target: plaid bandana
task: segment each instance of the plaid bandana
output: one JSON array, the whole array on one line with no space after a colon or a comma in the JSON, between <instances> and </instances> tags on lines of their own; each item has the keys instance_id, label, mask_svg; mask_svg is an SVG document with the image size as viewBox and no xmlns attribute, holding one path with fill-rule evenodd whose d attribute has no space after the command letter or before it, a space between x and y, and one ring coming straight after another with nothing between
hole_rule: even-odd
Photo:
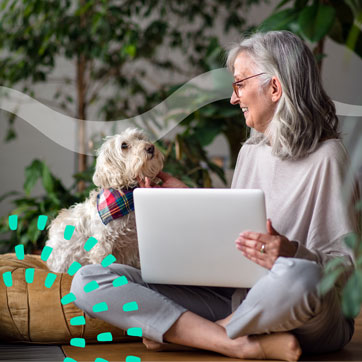
<instances>
[{"instance_id":1,"label":"plaid bandana","mask_svg":"<svg viewBox=\"0 0 362 362\"><path fill-rule=\"evenodd\" d=\"M133 193L134 188L120 191L110 188L111 189L102 189L97 196L97 209L101 219L104 225L106 225L111 221L124 216L135 210L134 209Z\"/></svg>"}]
</instances>

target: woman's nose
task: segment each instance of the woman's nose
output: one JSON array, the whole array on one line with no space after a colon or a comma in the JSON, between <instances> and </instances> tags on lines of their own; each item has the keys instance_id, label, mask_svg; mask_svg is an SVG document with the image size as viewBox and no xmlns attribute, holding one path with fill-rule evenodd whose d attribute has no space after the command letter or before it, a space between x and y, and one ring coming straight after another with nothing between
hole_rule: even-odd
<instances>
[{"instance_id":1,"label":"woman's nose","mask_svg":"<svg viewBox=\"0 0 362 362\"><path fill-rule=\"evenodd\" d=\"M238 104L239 102L239 98L236 94L235 91L233 91L230 101L231 104L234 105Z\"/></svg>"}]
</instances>

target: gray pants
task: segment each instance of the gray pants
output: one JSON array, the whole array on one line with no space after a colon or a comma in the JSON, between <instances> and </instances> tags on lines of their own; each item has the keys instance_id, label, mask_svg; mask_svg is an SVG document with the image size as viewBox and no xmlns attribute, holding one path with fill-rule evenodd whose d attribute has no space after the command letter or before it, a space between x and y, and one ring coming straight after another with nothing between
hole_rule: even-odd
<instances>
[{"instance_id":1,"label":"gray pants","mask_svg":"<svg viewBox=\"0 0 362 362\"><path fill-rule=\"evenodd\" d=\"M163 342L163 335L185 311L189 310L211 321L224 318L234 311L233 317L226 327L227 335L231 338L248 335L287 331L292 332L298 339L304 352L328 352L340 349L351 339L353 332L353 320L346 319L342 314L337 294L334 289L323 297L318 296L316 286L320 280L322 272L321 266L308 260L279 257L268 274L259 280L250 290L229 288L150 284L143 282L140 271L132 267L119 264L113 264L105 268L100 265L88 265L81 268L73 278L71 291L76 297L75 304L90 316L104 320L124 330L134 327L142 328L143 336L155 341ZM108 307L108 311L94 312L92 306L106 301ZM112 281L120 276L126 276L128 283L117 287L113 286ZM130 302L137 302L139 310L123 311L123 305ZM86 293L84 287L92 281L96 281L100 288Z\"/></svg>"}]
</instances>

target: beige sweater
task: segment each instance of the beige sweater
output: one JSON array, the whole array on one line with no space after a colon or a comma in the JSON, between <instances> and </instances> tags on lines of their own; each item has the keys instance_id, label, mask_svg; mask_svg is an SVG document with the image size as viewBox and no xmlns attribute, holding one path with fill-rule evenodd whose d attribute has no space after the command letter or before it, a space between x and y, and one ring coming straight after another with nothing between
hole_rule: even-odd
<instances>
[{"instance_id":1,"label":"beige sweater","mask_svg":"<svg viewBox=\"0 0 362 362\"><path fill-rule=\"evenodd\" d=\"M344 183L346 167L349 163L348 155L341 141L336 139L331 139L321 143L317 150L305 158L296 161L282 160L272 155L270 145L253 145L245 144L240 151L232 182L232 188L259 188L264 191L266 200L267 217L271 219L274 228L281 234L294 241L298 241L298 248L295 257L311 260L323 265L335 256L343 256L348 264L352 263L352 252L345 244L343 239L345 235L356 230L357 226L357 220L354 205L358 196L358 190L354 189L349 203L343 201L342 190Z\"/></svg>"}]
</instances>

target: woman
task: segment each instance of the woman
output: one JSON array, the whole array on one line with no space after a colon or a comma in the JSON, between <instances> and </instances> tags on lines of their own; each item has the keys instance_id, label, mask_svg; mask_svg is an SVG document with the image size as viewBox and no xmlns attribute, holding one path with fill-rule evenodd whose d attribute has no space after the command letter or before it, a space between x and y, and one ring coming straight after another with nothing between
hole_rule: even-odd
<instances>
[{"instance_id":1,"label":"woman","mask_svg":"<svg viewBox=\"0 0 362 362\"><path fill-rule=\"evenodd\" d=\"M218 352L227 356L240 358L298 360L301 352L324 352L336 350L347 344L353 333L353 320L346 319L341 312L338 296L344 280L324 296L319 296L316 287L321 277L323 264L337 256L343 256L347 265L353 264L349 250L344 246L343 236L355 230L352 208L347 209L340 195L347 157L337 132L338 121L333 104L322 88L319 74L312 54L300 39L291 33L283 31L257 34L245 39L229 52L227 63L235 78L231 103L242 108L247 125L253 129L253 135L240 150L231 188L260 188L265 192L268 217L267 234L243 232L236 241L236 245L246 257L271 271L251 289L214 288L148 284L143 282L139 271L128 266L114 265L104 268L96 264L82 267L74 277L71 290L77 297L75 304L93 317L101 318L124 329L135 327L142 327L145 346L156 349L166 342ZM163 187L185 187L184 183L162 172ZM135 299L141 307L137 312L121 313L121 305ZM112 281L120 275L126 275L129 282L120 289L112 287ZM83 286L94 279L101 287L87 296ZM106 300L110 310L100 313L93 313L92 306ZM140 181L140 187L151 187L149 180Z\"/></svg>"}]
</instances>

